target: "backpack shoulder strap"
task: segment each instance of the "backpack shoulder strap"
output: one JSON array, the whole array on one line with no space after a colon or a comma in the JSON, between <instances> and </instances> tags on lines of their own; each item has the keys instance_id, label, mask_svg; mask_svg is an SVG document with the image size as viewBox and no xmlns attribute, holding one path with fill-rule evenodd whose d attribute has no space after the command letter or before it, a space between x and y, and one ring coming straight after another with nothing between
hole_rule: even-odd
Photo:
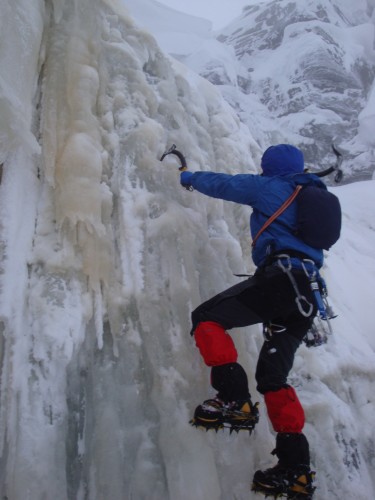
<instances>
[{"instance_id":1,"label":"backpack shoulder strap","mask_svg":"<svg viewBox=\"0 0 375 500\"><path fill-rule=\"evenodd\" d=\"M254 248L258 239L263 232L268 228L270 224L282 214L291 204L295 199L304 186L300 185L297 185L296 189L294 191L288 199L276 210L274 214L269 217L265 222L256 235L253 239L252 244L252 248Z\"/></svg>"}]
</instances>

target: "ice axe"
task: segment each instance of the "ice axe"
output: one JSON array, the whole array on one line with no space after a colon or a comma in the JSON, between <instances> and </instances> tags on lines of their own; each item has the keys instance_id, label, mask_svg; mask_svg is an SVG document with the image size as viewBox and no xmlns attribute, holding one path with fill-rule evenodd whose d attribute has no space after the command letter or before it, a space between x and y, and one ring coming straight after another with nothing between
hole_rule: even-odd
<instances>
[{"instance_id":1,"label":"ice axe","mask_svg":"<svg viewBox=\"0 0 375 500\"><path fill-rule=\"evenodd\" d=\"M165 153L161 156L160 161L164 161L163 160L167 155L172 154L176 156L177 156L180 161L181 165L178 170L181 172L188 170L186 160L183 154L178 150L177 149L175 144L173 144L169 149L165 151ZM186 190L193 191L193 187L191 186L186 186Z\"/></svg>"},{"instance_id":2,"label":"ice axe","mask_svg":"<svg viewBox=\"0 0 375 500\"><path fill-rule=\"evenodd\" d=\"M173 144L169 149L165 151L163 155L161 156L160 161L164 161L163 160L167 155L172 154L178 157L181 163L181 167L179 167L179 171L184 171L188 169L187 165L186 160L183 154L178 150L177 149L175 144Z\"/></svg>"},{"instance_id":3,"label":"ice axe","mask_svg":"<svg viewBox=\"0 0 375 500\"><path fill-rule=\"evenodd\" d=\"M340 168L343 160L343 156L341 152L339 151L335 145L336 144L332 144L332 149L336 157L336 161L335 165L332 166L327 169L322 171L315 174L319 177L323 177L328 175L335 171L336 171L336 174L334 178L335 183L340 183L343 177L343 172Z\"/></svg>"}]
</instances>

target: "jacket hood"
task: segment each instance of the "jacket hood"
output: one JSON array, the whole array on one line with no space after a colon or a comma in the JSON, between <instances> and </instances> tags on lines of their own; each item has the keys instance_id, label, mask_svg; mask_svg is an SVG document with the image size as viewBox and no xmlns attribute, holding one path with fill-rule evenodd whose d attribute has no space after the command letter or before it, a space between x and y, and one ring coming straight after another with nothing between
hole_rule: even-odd
<instances>
[{"instance_id":1,"label":"jacket hood","mask_svg":"<svg viewBox=\"0 0 375 500\"><path fill-rule=\"evenodd\" d=\"M264 176L277 176L289 174L300 173L304 172L304 158L301 150L291 145L285 144L278 145L269 147L264 153L261 160L261 165Z\"/></svg>"}]
</instances>

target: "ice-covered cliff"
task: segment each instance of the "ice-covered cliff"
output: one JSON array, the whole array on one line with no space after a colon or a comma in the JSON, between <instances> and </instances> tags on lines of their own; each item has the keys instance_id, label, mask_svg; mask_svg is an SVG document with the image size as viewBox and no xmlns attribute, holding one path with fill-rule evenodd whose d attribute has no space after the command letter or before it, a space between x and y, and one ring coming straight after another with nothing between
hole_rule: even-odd
<instances>
[{"instance_id":1,"label":"ice-covered cliff","mask_svg":"<svg viewBox=\"0 0 375 500\"><path fill-rule=\"evenodd\" d=\"M0 196L0 496L10 499L162 500L252 498L249 481L255 468L272 462L273 437L261 401L262 419L254 435L203 434L187 424L196 405L210 394L208 375L189 335L189 312L201 301L238 280L232 273L253 271L248 255L248 209L204 198L181 188L174 159L158 160L166 147L175 142L185 153L191 169L215 169L233 172L256 172L261 148L215 87L161 52L153 37L135 24L117 0L18 0L2 3L0 59L5 70L0 74L0 160L3 166ZM333 303L340 317L335 322L336 335L328 345L313 352L301 347L290 381L296 385L306 410L314 464L318 471L317 500L350 496L366 500L374 495L374 434L373 425L374 340L371 313L371 287L374 275L373 181L337 189L343 204L346 222L342 240L328 258L328 275ZM242 363L252 375L262 338L258 327L234 332ZM251 390L257 396L251 376Z\"/></svg>"}]
</instances>

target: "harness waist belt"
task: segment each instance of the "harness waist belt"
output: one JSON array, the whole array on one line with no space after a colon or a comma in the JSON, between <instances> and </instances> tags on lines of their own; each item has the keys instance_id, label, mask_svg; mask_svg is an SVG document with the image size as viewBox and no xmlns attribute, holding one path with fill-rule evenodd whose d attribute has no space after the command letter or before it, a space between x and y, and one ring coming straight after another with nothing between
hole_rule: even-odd
<instances>
[{"instance_id":1,"label":"harness waist belt","mask_svg":"<svg viewBox=\"0 0 375 500\"><path fill-rule=\"evenodd\" d=\"M289 250L285 249L287 250L280 250L274 253L268 257L266 261L265 266L271 265L279 260L281 254L282 255L287 255L291 258L296 258L302 260L310 260L312 261L311 257L301 252L294 250Z\"/></svg>"}]
</instances>

